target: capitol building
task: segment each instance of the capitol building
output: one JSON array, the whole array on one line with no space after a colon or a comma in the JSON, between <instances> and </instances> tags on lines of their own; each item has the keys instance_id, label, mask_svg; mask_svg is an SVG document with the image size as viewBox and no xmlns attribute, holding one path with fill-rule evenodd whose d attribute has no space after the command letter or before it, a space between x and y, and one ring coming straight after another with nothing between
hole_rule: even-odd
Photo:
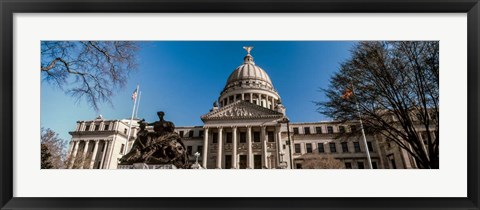
<instances>
[{"instance_id":1,"label":"capitol building","mask_svg":"<svg viewBox=\"0 0 480 210\"><path fill-rule=\"evenodd\" d=\"M308 157L314 156L334 158L341 163L341 168L354 169L368 168L367 150L369 152L373 169L402 169L417 168L415 161L405 150L388 141L381 134L366 134L366 144L359 132L360 126L357 122L339 123L334 121L322 122L290 122L280 96L266 71L256 64L253 57L250 53L251 47L246 47L247 53L240 66L234 69L226 81L225 85L218 98L210 110L205 110L205 114L201 116L191 116L201 118L203 125L193 126L177 126L175 131L181 136L192 162L196 161L195 153L199 153L198 162L203 168L212 169L302 169ZM120 158L130 149L135 140L138 129L137 119L133 121L131 138L127 140L130 119L108 120L100 116L93 120L77 121L75 130L70 132L72 137L68 151L68 168L97 169L116 169Z\"/></svg>"}]
</instances>

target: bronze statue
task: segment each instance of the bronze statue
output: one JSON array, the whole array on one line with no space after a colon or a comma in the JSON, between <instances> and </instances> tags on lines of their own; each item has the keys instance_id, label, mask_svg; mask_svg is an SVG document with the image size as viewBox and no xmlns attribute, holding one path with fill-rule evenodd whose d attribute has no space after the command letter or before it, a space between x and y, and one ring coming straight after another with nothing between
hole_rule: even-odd
<instances>
[{"instance_id":1,"label":"bronze statue","mask_svg":"<svg viewBox=\"0 0 480 210\"><path fill-rule=\"evenodd\" d=\"M160 120L149 124L142 119L139 123L140 130L137 135L137 138L128 154L127 154L120 159L120 165L130 165L134 163L159 164L172 164L179 168L189 168L188 155L186 148L182 141L180 136L175 132L174 133L175 126L172 122L164 120L164 111L156 112ZM152 126L153 124L153 132L149 132L146 128L147 125Z\"/></svg>"}]
</instances>

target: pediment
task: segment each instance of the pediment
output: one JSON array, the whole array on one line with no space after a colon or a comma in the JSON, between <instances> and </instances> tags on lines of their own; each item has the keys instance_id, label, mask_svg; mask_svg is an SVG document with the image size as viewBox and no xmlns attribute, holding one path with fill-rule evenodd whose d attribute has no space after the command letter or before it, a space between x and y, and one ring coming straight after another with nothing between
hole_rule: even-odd
<instances>
[{"instance_id":1,"label":"pediment","mask_svg":"<svg viewBox=\"0 0 480 210\"><path fill-rule=\"evenodd\" d=\"M283 114L273 110L268 109L258 105L243 101L238 101L228 105L217 110L215 110L201 117L202 120L217 119L246 119L267 118L278 118L283 116Z\"/></svg>"}]
</instances>

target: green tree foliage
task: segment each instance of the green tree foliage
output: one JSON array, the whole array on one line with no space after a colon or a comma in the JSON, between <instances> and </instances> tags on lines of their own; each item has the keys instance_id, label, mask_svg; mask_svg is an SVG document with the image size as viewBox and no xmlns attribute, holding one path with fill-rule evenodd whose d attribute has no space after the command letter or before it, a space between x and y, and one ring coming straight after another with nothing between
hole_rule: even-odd
<instances>
[{"instance_id":1,"label":"green tree foliage","mask_svg":"<svg viewBox=\"0 0 480 210\"><path fill-rule=\"evenodd\" d=\"M128 41L41 41L41 64L42 80L50 84L63 90L67 94L73 97L77 102L83 99L94 109L97 110L100 102L106 102L111 103L111 98L117 89L122 87L126 84L129 73L137 68L137 52L139 49L139 43Z\"/></svg>"},{"instance_id":2,"label":"green tree foliage","mask_svg":"<svg viewBox=\"0 0 480 210\"><path fill-rule=\"evenodd\" d=\"M329 87L323 90L329 100L321 102L316 102L319 112L334 119L341 121L357 121L361 115L366 131L383 134L388 141L392 141L412 155L420 168L439 168L439 54L439 41L417 41L383 42L361 42L353 46L351 58L341 64L340 70L331 78ZM352 91L353 94L344 94Z\"/></svg>"}]
</instances>

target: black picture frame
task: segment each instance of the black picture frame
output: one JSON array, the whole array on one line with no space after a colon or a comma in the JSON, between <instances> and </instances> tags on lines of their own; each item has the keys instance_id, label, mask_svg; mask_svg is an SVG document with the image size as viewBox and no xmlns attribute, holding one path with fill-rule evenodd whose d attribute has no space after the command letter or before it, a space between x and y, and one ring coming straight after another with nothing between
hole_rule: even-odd
<instances>
[{"instance_id":1,"label":"black picture frame","mask_svg":"<svg viewBox=\"0 0 480 210\"><path fill-rule=\"evenodd\" d=\"M479 209L479 143L479 80L479 23L480 4L478 0L411 0L407 1L389 0L339 0L335 1L327 0L258 0L254 1L242 0L225 1L219 0L100 0L96 1L64 0L0 0L1 18L1 53L0 62L2 67L0 72L1 84L0 96L2 100L0 116L1 120L0 131L1 136L0 145L0 187L1 191L0 202L1 209L164 209L375 209ZM15 108L13 103L13 14L18 13L121 13L147 13L201 13L205 12L220 13L256 13L263 12L270 13L291 12L300 13L467 13L468 23L468 137L468 196L464 198L280 198L40 198L13 197L13 139L13 112ZM455 180L444 180L447 182Z\"/></svg>"}]
</instances>

